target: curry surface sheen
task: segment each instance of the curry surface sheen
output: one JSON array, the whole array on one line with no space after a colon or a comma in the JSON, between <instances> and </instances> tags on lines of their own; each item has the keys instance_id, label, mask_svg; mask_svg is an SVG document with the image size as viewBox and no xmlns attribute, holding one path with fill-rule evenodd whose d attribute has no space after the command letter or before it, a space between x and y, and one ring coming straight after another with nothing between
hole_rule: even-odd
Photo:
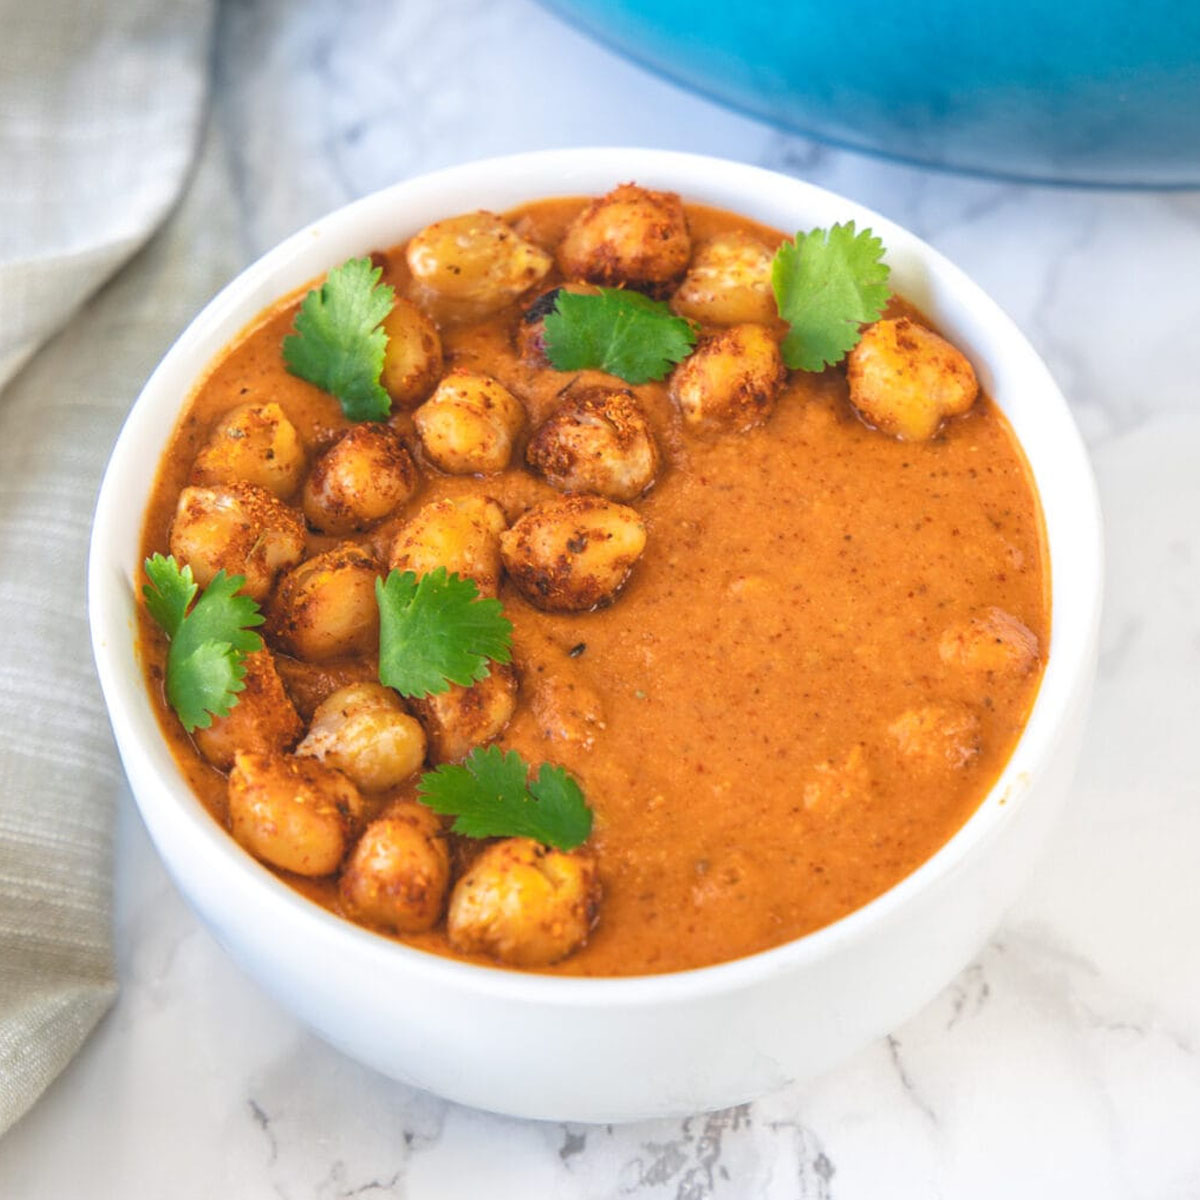
<instances>
[{"instance_id":1,"label":"curry surface sheen","mask_svg":"<svg viewBox=\"0 0 1200 1200\"><path fill-rule=\"evenodd\" d=\"M648 525L648 547L613 607L578 615L541 614L505 583L500 595L515 626L514 657L522 678L518 713L499 741L531 762L560 762L578 777L597 816L593 840L604 890L600 920L587 946L551 970L564 974L613 975L671 971L725 961L786 942L845 915L893 885L941 847L978 806L1010 754L1035 697L1042 665L1021 676L969 673L943 662L938 641L944 629L994 605L1012 613L1048 645L1049 584L1038 503L1026 463L1003 417L985 397L928 443L900 442L864 427L848 405L844 373L836 368L818 376L794 372L768 424L749 433L701 440L683 434L663 383L635 388L658 437L665 464L655 488L635 503ZM162 466L144 537L144 552L163 551L175 498L214 419L237 403L278 401L311 447L346 425L334 400L286 372L279 348L296 308L288 301L220 358L193 398ZM399 515L358 538L386 558L386 546L408 515L433 498L467 493L492 495L513 520L552 489L522 468L524 440L558 404L558 393L574 376L522 364L511 341L519 306L481 324L442 330L448 365L486 371L524 400L529 418L512 468L487 479L446 477L426 468L422 488ZM913 763L897 752L890 728L902 714L932 703L967 707L978 720L978 753L963 763ZM224 777L204 764L160 698L163 640L143 616L143 656L175 754L218 821L225 820ZM541 201L509 215L522 233L549 247L584 201ZM780 237L729 214L692 205L687 212L696 239L727 228L750 228L775 243ZM558 739L546 710L561 708L588 716L585 739ZM386 253L385 278L402 291L408 285L401 246ZM337 910L334 884L290 879L306 895ZM450 953L441 929L405 940L435 952ZM334 541L310 534L311 550Z\"/></svg>"}]
</instances>

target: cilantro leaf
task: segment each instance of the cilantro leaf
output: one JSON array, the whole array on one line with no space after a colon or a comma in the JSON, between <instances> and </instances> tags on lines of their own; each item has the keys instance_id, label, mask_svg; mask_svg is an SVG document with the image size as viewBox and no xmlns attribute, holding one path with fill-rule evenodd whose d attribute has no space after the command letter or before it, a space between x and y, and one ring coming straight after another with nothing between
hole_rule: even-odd
<instances>
[{"instance_id":1,"label":"cilantro leaf","mask_svg":"<svg viewBox=\"0 0 1200 1200\"><path fill-rule=\"evenodd\" d=\"M209 583L182 622L171 644L183 654L189 654L206 642L224 642L240 654L252 653L262 647L262 639L251 630L265 621L255 600L237 591L246 582L243 576L228 576L221 570Z\"/></svg>"},{"instance_id":2,"label":"cilantro leaf","mask_svg":"<svg viewBox=\"0 0 1200 1200\"><path fill-rule=\"evenodd\" d=\"M144 571L150 583L142 588L148 611L167 634L169 639L175 636L198 589L190 565L185 565L180 571L173 557L167 558L157 553L145 560Z\"/></svg>"},{"instance_id":3,"label":"cilantro leaf","mask_svg":"<svg viewBox=\"0 0 1200 1200\"><path fill-rule=\"evenodd\" d=\"M238 695L244 688L245 669L242 659L227 642L204 641L185 652L177 651L173 642L169 653L166 686L167 697L188 732L209 727L214 717L226 717L238 701Z\"/></svg>"},{"instance_id":4,"label":"cilantro leaf","mask_svg":"<svg viewBox=\"0 0 1200 1200\"><path fill-rule=\"evenodd\" d=\"M470 837L523 836L562 850L571 850L585 842L592 829L593 815L578 784L563 768L542 763L536 778L529 781L529 766L516 751L503 752L493 745L485 749L475 748L460 765L446 764L422 775L417 789L420 800L438 813L456 816L453 831Z\"/></svg>"},{"instance_id":5,"label":"cilantro leaf","mask_svg":"<svg viewBox=\"0 0 1200 1200\"><path fill-rule=\"evenodd\" d=\"M451 683L467 686L488 676L488 660L509 663L512 623L505 618L500 600L479 597L475 582L439 568L418 577L413 571L391 571L386 580L376 580L376 592L380 615L379 679L408 698L443 693Z\"/></svg>"},{"instance_id":6,"label":"cilantro leaf","mask_svg":"<svg viewBox=\"0 0 1200 1200\"><path fill-rule=\"evenodd\" d=\"M237 592L245 578L219 572L192 605L198 589L190 566L179 567L174 558L157 554L145 560L144 569L150 583L143 588L147 609L170 638L166 675L166 697L188 732L211 726L213 717L226 717L238 701L238 695L244 688L245 656L262 648L263 641L252 629L264 621L257 602Z\"/></svg>"},{"instance_id":7,"label":"cilantro leaf","mask_svg":"<svg viewBox=\"0 0 1200 1200\"><path fill-rule=\"evenodd\" d=\"M634 384L663 379L674 365L686 358L696 343L696 331L692 322L674 315L665 303L657 302L637 292L601 287L598 294L575 294L564 289L559 291L553 311L545 317L545 350L552 367L561 371L598 368Z\"/></svg>"},{"instance_id":8,"label":"cilantro leaf","mask_svg":"<svg viewBox=\"0 0 1200 1200\"><path fill-rule=\"evenodd\" d=\"M868 228L858 233L852 220L847 225L836 224L830 230L815 229L779 246L772 265L772 284L780 316L791 326L780 347L786 365L813 372L838 363L859 342L861 325L879 319L889 297L889 267L881 261L884 250L882 243Z\"/></svg>"},{"instance_id":9,"label":"cilantro leaf","mask_svg":"<svg viewBox=\"0 0 1200 1200\"><path fill-rule=\"evenodd\" d=\"M307 294L296 316L293 333L284 339L282 350L288 371L335 395L350 420L384 420L389 414L392 401L380 383L387 337L380 324L394 306L394 288L379 283L381 268L373 266L368 258L351 259L329 272L324 283Z\"/></svg>"}]
</instances>

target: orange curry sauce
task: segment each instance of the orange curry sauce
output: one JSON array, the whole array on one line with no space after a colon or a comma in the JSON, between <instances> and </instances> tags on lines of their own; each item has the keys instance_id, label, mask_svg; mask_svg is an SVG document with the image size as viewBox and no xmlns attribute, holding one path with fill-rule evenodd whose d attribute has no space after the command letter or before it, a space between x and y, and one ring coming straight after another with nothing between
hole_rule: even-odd
<instances>
[{"instance_id":1,"label":"orange curry sauce","mask_svg":"<svg viewBox=\"0 0 1200 1200\"><path fill-rule=\"evenodd\" d=\"M664 454L658 482L635 505L648 527L647 549L612 607L584 614L542 614L505 582L500 595L514 624L514 657L521 679L518 713L499 741L532 762L558 762L577 776L596 815L593 838L603 890L599 921L587 945L550 971L584 976L663 972L721 962L780 944L828 924L880 894L932 855L967 820L1004 767L1034 701L1042 665L1019 677L970 674L942 663L937 644L943 629L989 606L1001 606L1048 642L1049 580L1038 501L1027 464L1004 418L986 397L927 443L902 442L864 427L848 404L844 369L792 374L769 422L750 433L701 440L684 435L663 383L635 387ZM282 302L225 352L191 398L162 465L144 528L143 553L164 552L176 498L216 417L242 402L276 400L312 450L348 426L335 399L286 372L280 348L299 301ZM442 329L447 364L491 374L524 401L529 418L508 471L485 478L445 476L426 466L420 491L397 515L359 537L385 562L391 536L420 505L443 496L486 493L501 502L511 521L554 491L524 468L524 442L575 375L523 364L512 345L520 303L477 325ZM963 765L915 769L896 754L887 730L904 711L938 701L967 704L980 720L979 753ZM166 641L143 613L142 654L165 733L179 762L217 821L225 821L225 778L203 761L161 696ZM536 713L546 689L575 696L596 716L593 738L571 742L546 737ZM584 199L538 201L508 215L522 235L551 248ZM742 227L777 245L781 236L726 212L688 206L693 239ZM372 662L307 673L310 691L373 674ZM282 876L305 895L337 911L337 883ZM385 280L404 292L408 279L402 245L380 254ZM441 928L403 940L438 953L451 953ZM310 534L310 552L344 540ZM306 718L314 700L296 698ZM407 436L412 421L393 418Z\"/></svg>"}]
</instances>

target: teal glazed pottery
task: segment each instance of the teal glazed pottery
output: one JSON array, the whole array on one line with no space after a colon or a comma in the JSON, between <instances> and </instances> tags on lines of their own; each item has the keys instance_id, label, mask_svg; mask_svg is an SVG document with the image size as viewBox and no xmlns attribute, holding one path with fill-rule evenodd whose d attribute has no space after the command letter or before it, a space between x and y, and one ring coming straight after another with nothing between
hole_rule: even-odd
<instances>
[{"instance_id":1,"label":"teal glazed pottery","mask_svg":"<svg viewBox=\"0 0 1200 1200\"><path fill-rule=\"evenodd\" d=\"M1156 187L1200 185L1200 0L1007 0L1000 4L920 0L908 4L874 5L786 0L545 0L546 6L586 32L667 78L785 128L857 149L941 167L1000 176L1071 183Z\"/></svg>"}]
</instances>

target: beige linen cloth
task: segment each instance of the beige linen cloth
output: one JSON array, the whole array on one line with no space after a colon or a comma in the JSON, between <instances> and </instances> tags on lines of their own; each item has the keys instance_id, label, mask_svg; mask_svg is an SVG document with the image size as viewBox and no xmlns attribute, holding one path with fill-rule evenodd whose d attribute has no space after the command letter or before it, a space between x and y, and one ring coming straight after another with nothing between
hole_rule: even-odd
<instances>
[{"instance_id":1,"label":"beige linen cloth","mask_svg":"<svg viewBox=\"0 0 1200 1200\"><path fill-rule=\"evenodd\" d=\"M186 183L204 117L213 15L211 0L0 0L0 1133L23 1113L74 1054L115 995L111 924L111 829L121 774L93 671L85 611L85 557L96 488L120 421L153 363L209 289L209 278L186 256L150 247L99 295L94 295L164 221Z\"/></svg>"}]
</instances>

